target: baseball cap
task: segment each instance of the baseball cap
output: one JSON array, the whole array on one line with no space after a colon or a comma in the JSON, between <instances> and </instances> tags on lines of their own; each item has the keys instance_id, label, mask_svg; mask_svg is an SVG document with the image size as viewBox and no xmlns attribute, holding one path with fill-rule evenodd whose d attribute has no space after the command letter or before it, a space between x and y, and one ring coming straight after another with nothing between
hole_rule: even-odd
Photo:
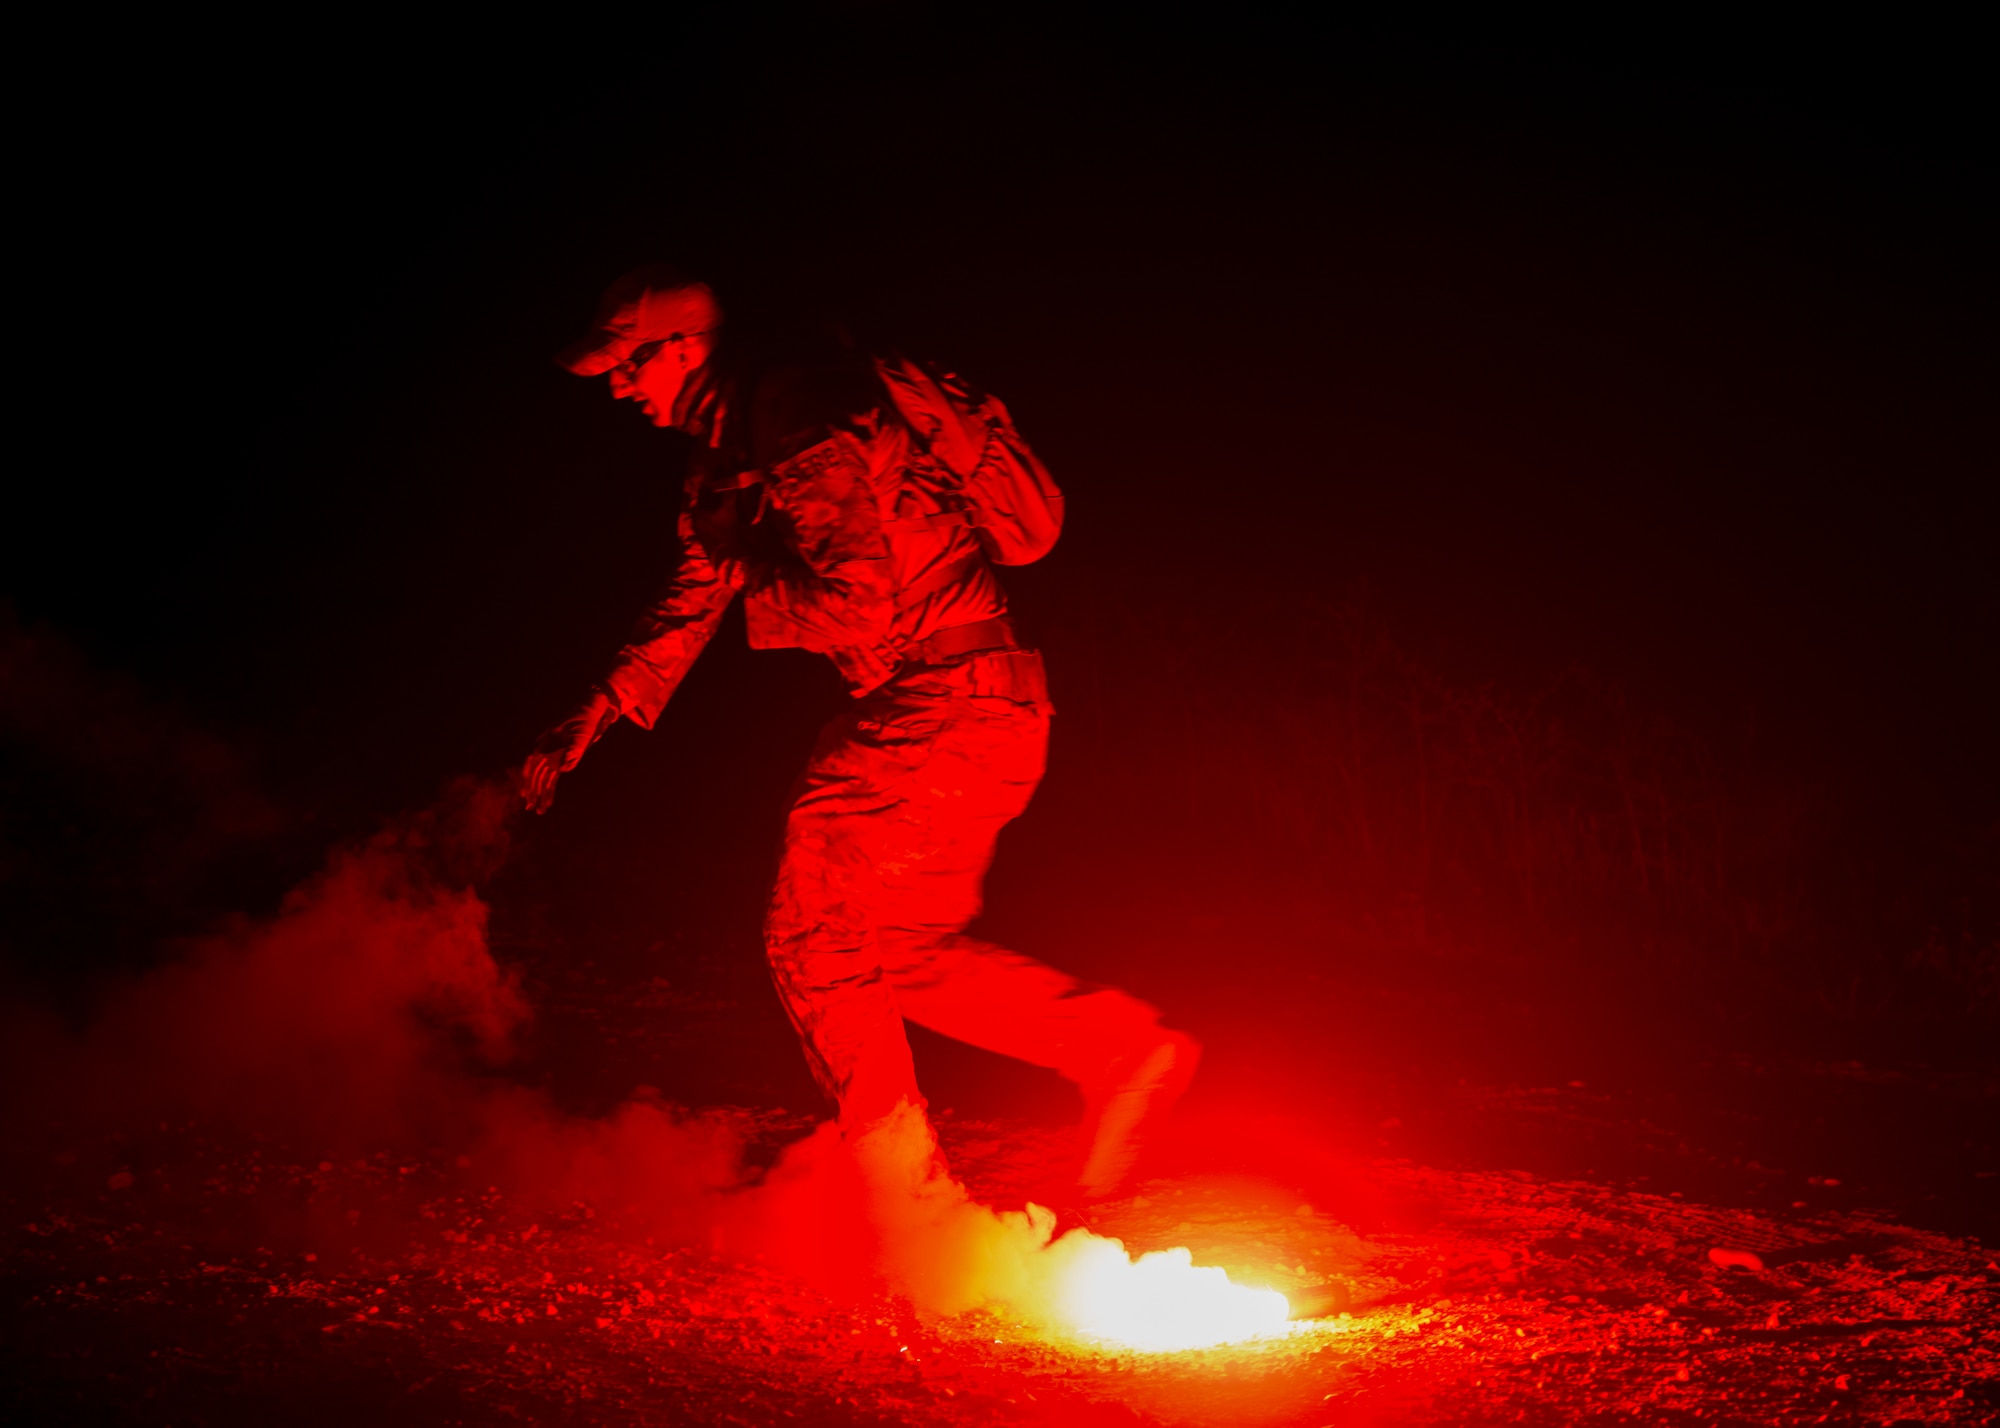
<instances>
[{"instance_id":1,"label":"baseball cap","mask_svg":"<svg viewBox=\"0 0 2000 1428\"><path fill-rule=\"evenodd\" d=\"M713 331L722 325L721 310L707 284L688 279L679 269L662 262L637 267L614 281L604 292L591 332L556 355L557 363L577 375L592 376L603 374L625 360L636 347L648 342Z\"/></svg>"}]
</instances>

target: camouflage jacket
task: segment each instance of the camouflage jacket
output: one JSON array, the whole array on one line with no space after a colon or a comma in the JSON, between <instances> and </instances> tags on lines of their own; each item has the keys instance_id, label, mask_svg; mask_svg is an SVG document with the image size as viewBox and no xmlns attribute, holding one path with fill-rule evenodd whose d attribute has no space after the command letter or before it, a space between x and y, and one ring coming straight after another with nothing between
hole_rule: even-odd
<instances>
[{"instance_id":1,"label":"camouflage jacket","mask_svg":"<svg viewBox=\"0 0 2000 1428\"><path fill-rule=\"evenodd\" d=\"M879 367L856 360L836 365L779 369L758 380L738 411L719 411L691 462L678 525L683 559L602 682L623 715L650 729L717 626L732 597L743 592L749 644L757 648L803 647L829 656L856 697L889 680L915 644L937 631L1006 613L1006 600L951 473L932 457L885 393Z\"/></svg>"}]
</instances>

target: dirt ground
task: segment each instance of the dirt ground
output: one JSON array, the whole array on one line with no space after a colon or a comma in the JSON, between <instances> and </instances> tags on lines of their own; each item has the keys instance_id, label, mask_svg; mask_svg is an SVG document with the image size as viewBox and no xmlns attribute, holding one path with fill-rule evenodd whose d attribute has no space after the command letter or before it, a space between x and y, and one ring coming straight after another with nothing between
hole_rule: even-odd
<instances>
[{"instance_id":1,"label":"dirt ground","mask_svg":"<svg viewBox=\"0 0 2000 1428\"><path fill-rule=\"evenodd\" d=\"M1315 1119L1313 1093L1258 1121L1230 1114L1226 1067L1220 1092L1192 1100L1179 1133L1132 1195L1063 1216L1143 1250L1180 1245L1314 1314L1291 1338L1198 1352L1147 1354L1052 1343L990 1312L928 1322L894 1299L839 1303L766 1268L694 1248L659 1249L608 1230L586 1203L554 1214L515 1203L445 1155L303 1161L277 1145L180 1127L75 1145L12 1176L0 1242L8 1316L4 1397L11 1421L61 1423L1192 1424L1990 1423L2000 1419L2000 1263L1972 1237L1924 1227L1922 1203L1870 1207L1868 1188L1722 1153L1660 1107L1584 1084L1406 1083L1385 1072ZM954 1168L983 1199L1011 1205L1057 1181L1068 1141L1052 1117L983 1118L937 1108ZM600 1044L642 1042L662 1013L628 987L556 1007ZM767 1149L804 1131L809 1117L766 1109L737 1113L747 1136ZM1598 1163L1589 1176L1555 1173L1549 1146ZM1842 1094L1869 1079L1852 1072L1819 1080ZM1977 1086L1964 1105L1990 1108L1994 1087Z\"/></svg>"}]
</instances>

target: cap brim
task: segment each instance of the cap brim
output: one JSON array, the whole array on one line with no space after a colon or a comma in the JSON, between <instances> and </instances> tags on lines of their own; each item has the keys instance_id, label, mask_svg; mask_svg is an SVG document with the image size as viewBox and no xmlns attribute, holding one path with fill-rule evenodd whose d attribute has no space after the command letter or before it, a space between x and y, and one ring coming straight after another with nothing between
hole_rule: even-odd
<instances>
[{"instance_id":1,"label":"cap brim","mask_svg":"<svg viewBox=\"0 0 2000 1428\"><path fill-rule=\"evenodd\" d=\"M557 353L554 359L558 365L575 374L588 377L604 374L624 360L630 344L628 337L600 329Z\"/></svg>"}]
</instances>

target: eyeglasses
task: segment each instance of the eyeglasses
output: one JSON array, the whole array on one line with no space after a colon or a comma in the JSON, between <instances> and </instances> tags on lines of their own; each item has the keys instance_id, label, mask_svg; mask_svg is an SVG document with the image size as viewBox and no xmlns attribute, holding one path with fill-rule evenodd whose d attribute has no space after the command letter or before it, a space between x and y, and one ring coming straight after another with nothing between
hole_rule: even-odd
<instances>
[{"instance_id":1,"label":"eyeglasses","mask_svg":"<svg viewBox=\"0 0 2000 1428\"><path fill-rule=\"evenodd\" d=\"M618 364L618 368L629 378L637 375L638 371L651 361L670 345L683 343L690 338L707 335L717 329L704 329L692 332L670 334L665 338L650 340L636 346L623 362Z\"/></svg>"}]
</instances>

